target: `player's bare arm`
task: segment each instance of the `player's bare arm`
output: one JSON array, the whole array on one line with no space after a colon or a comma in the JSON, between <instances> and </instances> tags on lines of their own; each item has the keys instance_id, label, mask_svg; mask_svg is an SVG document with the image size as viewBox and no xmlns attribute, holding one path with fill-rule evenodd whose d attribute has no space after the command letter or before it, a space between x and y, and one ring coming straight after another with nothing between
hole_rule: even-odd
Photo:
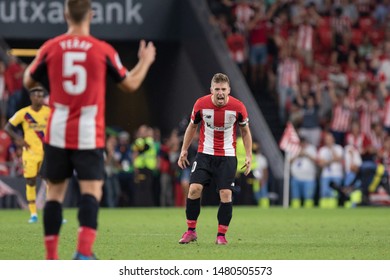
<instances>
[{"instance_id":1,"label":"player's bare arm","mask_svg":"<svg viewBox=\"0 0 390 280\"><path fill-rule=\"evenodd\" d=\"M245 165L242 167L246 169L245 170L244 174L247 175L248 175L251 170L252 152L252 138L248 123L244 126L240 126L241 132L242 137L246 153L245 161Z\"/></svg>"},{"instance_id":2,"label":"player's bare arm","mask_svg":"<svg viewBox=\"0 0 390 280\"><path fill-rule=\"evenodd\" d=\"M188 149L191 144L192 141L197 129L197 125L190 122L189 125L188 125L184 135L183 143L180 155L178 160L178 164L181 169L183 169L190 165L190 163L188 160Z\"/></svg>"},{"instance_id":3,"label":"player's bare arm","mask_svg":"<svg viewBox=\"0 0 390 280\"><path fill-rule=\"evenodd\" d=\"M138 52L138 56L139 60L133 69L128 73L126 77L119 85L122 90L128 92L133 92L137 90L145 78L148 71L151 66L155 60L156 53L156 49L153 43L151 42L146 43L144 40L141 40Z\"/></svg>"},{"instance_id":4,"label":"player's bare arm","mask_svg":"<svg viewBox=\"0 0 390 280\"><path fill-rule=\"evenodd\" d=\"M15 132L13 127L9 122L5 125L4 129L13 140L15 141L16 145L23 147L25 147L27 150L30 146L20 135Z\"/></svg>"},{"instance_id":5,"label":"player's bare arm","mask_svg":"<svg viewBox=\"0 0 390 280\"><path fill-rule=\"evenodd\" d=\"M25 70L23 76L23 85L28 89L39 85L39 83L32 78L30 74L30 69L32 65L36 62L37 58L36 56L35 58Z\"/></svg>"}]
</instances>

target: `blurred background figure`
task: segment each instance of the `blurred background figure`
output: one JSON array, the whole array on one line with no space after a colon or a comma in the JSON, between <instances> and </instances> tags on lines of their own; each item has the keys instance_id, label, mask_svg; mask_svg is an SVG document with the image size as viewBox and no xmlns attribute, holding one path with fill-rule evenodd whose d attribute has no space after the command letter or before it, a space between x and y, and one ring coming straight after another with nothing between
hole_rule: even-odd
<instances>
[{"instance_id":1,"label":"blurred background figure","mask_svg":"<svg viewBox=\"0 0 390 280\"><path fill-rule=\"evenodd\" d=\"M315 146L309 142L308 142L306 138L301 136L300 139L300 149L299 153L291 158L291 208L300 208L302 205L302 200L304 208L312 208L314 205L314 198L317 185L316 183L317 173L316 157L317 151Z\"/></svg>"},{"instance_id":2,"label":"blurred background figure","mask_svg":"<svg viewBox=\"0 0 390 280\"><path fill-rule=\"evenodd\" d=\"M121 194L119 200L119 206L132 206L134 203L133 197L134 187L134 176L133 153L131 148L130 139L130 134L125 131L121 131L118 135L118 139L117 144L115 148L114 158L120 165L118 172L117 177L119 181L121 190Z\"/></svg>"},{"instance_id":3,"label":"blurred background figure","mask_svg":"<svg viewBox=\"0 0 390 280\"><path fill-rule=\"evenodd\" d=\"M117 207L121 191L121 187L118 178L118 173L122 166L115 156L115 149L118 143L116 135L108 135L106 139L105 158L105 178L103 188L103 196L102 198L103 206L110 207Z\"/></svg>"},{"instance_id":4,"label":"blurred background figure","mask_svg":"<svg viewBox=\"0 0 390 280\"><path fill-rule=\"evenodd\" d=\"M324 137L324 145L319 149L317 158L319 166L321 167L320 184L320 191L319 208L336 208L338 205L337 192L332 189L330 185L332 183L337 185L341 185L343 178L343 167L342 163L344 158L344 151L342 146L335 143L335 140L331 132L325 132Z\"/></svg>"},{"instance_id":5,"label":"blurred background figure","mask_svg":"<svg viewBox=\"0 0 390 280\"><path fill-rule=\"evenodd\" d=\"M257 203L261 208L269 208L270 204L268 185L269 181L268 161L266 157L261 153L261 147L259 143L254 141L252 145L253 145L253 154L255 159L252 163L253 174L254 178L253 187L254 196Z\"/></svg>"},{"instance_id":6,"label":"blurred background figure","mask_svg":"<svg viewBox=\"0 0 390 280\"><path fill-rule=\"evenodd\" d=\"M146 125L141 125L137 131L135 140L132 146L135 172L135 181L134 202L135 206L158 206L159 194L155 192L154 184L156 181L154 177L155 172L157 169L157 151L154 144L153 133L153 129Z\"/></svg>"}]
</instances>

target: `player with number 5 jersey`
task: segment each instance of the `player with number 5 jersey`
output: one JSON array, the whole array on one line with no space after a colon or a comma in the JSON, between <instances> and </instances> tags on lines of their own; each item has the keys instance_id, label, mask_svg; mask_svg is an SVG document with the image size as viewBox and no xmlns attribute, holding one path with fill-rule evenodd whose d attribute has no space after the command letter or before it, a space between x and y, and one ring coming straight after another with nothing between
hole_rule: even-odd
<instances>
[{"instance_id":1,"label":"player with number 5 jersey","mask_svg":"<svg viewBox=\"0 0 390 280\"><path fill-rule=\"evenodd\" d=\"M30 72L33 79L40 82L44 76L49 76L50 100L50 105L53 111L50 117L46 137L46 143L59 148L80 149L104 148L105 119L104 121L106 72L117 82L124 80L128 71L121 63L118 54L110 45L91 36L77 36L70 34L63 34L45 43L41 48L36 61L32 66Z\"/></svg>"},{"instance_id":2,"label":"player with number 5 jersey","mask_svg":"<svg viewBox=\"0 0 390 280\"><path fill-rule=\"evenodd\" d=\"M45 42L39 50L38 55L26 70L24 76L24 84L28 89L39 83L43 85L48 89L50 96L49 105L51 109L45 139L45 153L42 168L42 176L47 179L48 187L47 199L44 209L44 239L46 254L46 259L58 259L58 245L59 235L62 219L62 205L66 192L69 178L76 173L80 187L81 195L78 203L79 207L78 215L79 225L76 252L73 259L84 260L95 259L92 249L96 237L99 202L101 198L104 175L105 113L105 101L106 75L110 75L122 90L128 92L133 92L140 86L155 58L156 51L152 42L141 41L138 53L138 63L129 71L122 65L117 52L107 43L97 39L90 35L90 24L93 16L91 0L65 0L65 17L68 27L66 34L61 35Z\"/></svg>"}]
</instances>

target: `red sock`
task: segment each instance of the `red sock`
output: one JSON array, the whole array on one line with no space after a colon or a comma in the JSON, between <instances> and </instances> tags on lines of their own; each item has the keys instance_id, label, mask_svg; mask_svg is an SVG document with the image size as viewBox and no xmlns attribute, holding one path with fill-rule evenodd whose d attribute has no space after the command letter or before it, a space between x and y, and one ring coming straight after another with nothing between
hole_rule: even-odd
<instances>
[{"instance_id":1,"label":"red sock","mask_svg":"<svg viewBox=\"0 0 390 280\"><path fill-rule=\"evenodd\" d=\"M92 254L92 247L94 243L96 236L96 230L92 228L86 227L80 227L78 231L78 238L77 251L83 255L87 256L91 256Z\"/></svg>"},{"instance_id":2,"label":"red sock","mask_svg":"<svg viewBox=\"0 0 390 280\"><path fill-rule=\"evenodd\" d=\"M225 235L228 229L228 226L224 225L218 225L218 234L220 234Z\"/></svg>"},{"instance_id":3,"label":"red sock","mask_svg":"<svg viewBox=\"0 0 390 280\"><path fill-rule=\"evenodd\" d=\"M187 220L187 223L188 229L192 229L195 230L197 224L197 220Z\"/></svg>"},{"instance_id":4,"label":"red sock","mask_svg":"<svg viewBox=\"0 0 390 280\"><path fill-rule=\"evenodd\" d=\"M46 259L49 260L57 260L59 259L58 254L58 245L59 235L48 235L44 237L44 241L46 250Z\"/></svg>"}]
</instances>

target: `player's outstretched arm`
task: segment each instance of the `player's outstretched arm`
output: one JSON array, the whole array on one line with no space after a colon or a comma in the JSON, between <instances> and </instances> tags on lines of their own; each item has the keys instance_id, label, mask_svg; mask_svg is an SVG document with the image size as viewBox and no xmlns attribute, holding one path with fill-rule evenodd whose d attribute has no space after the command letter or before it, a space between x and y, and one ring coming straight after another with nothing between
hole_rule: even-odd
<instances>
[{"instance_id":1,"label":"player's outstretched arm","mask_svg":"<svg viewBox=\"0 0 390 280\"><path fill-rule=\"evenodd\" d=\"M138 52L138 56L139 60L133 69L130 70L126 77L119 85L122 90L128 92L132 92L136 91L144 80L148 72L150 67L153 63L155 59L156 53L156 49L153 43L151 42L146 43L144 40L141 40Z\"/></svg>"},{"instance_id":2,"label":"player's outstretched arm","mask_svg":"<svg viewBox=\"0 0 390 280\"><path fill-rule=\"evenodd\" d=\"M37 56L25 70L23 76L23 85L28 89L29 89L38 85L40 84L32 78L30 74L30 70L32 65L36 62L37 58Z\"/></svg>"}]
</instances>

